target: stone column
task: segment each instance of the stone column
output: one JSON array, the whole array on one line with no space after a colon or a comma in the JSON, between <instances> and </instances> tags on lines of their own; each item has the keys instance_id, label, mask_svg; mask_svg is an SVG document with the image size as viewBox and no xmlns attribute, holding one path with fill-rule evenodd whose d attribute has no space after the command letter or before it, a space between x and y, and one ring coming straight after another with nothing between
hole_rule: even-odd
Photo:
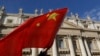
<instances>
[{"instance_id":1,"label":"stone column","mask_svg":"<svg viewBox=\"0 0 100 56\"><path fill-rule=\"evenodd\" d=\"M86 49L88 56L92 56L88 46L87 41L88 40L84 39L84 42Z\"/></svg>"},{"instance_id":2,"label":"stone column","mask_svg":"<svg viewBox=\"0 0 100 56\"><path fill-rule=\"evenodd\" d=\"M64 48L67 48L67 38L65 37L63 38Z\"/></svg>"},{"instance_id":3,"label":"stone column","mask_svg":"<svg viewBox=\"0 0 100 56\"><path fill-rule=\"evenodd\" d=\"M71 56L75 56L75 53L73 45L72 39L70 35L67 36L68 40L69 46Z\"/></svg>"},{"instance_id":4,"label":"stone column","mask_svg":"<svg viewBox=\"0 0 100 56\"><path fill-rule=\"evenodd\" d=\"M79 40L80 47L82 54L82 56L87 56L87 55L84 44L82 40L82 37L78 36L78 40Z\"/></svg>"},{"instance_id":5,"label":"stone column","mask_svg":"<svg viewBox=\"0 0 100 56\"><path fill-rule=\"evenodd\" d=\"M63 38L64 48L68 51L69 50L68 45L67 37L65 37ZM65 54L65 56L70 56L70 54Z\"/></svg>"},{"instance_id":6,"label":"stone column","mask_svg":"<svg viewBox=\"0 0 100 56\"><path fill-rule=\"evenodd\" d=\"M31 48L32 52L32 55L30 56L37 56L37 49L35 48Z\"/></svg>"},{"instance_id":7,"label":"stone column","mask_svg":"<svg viewBox=\"0 0 100 56\"><path fill-rule=\"evenodd\" d=\"M43 48L38 48L38 55L42 50L43 52Z\"/></svg>"},{"instance_id":8,"label":"stone column","mask_svg":"<svg viewBox=\"0 0 100 56\"><path fill-rule=\"evenodd\" d=\"M100 51L100 38L96 38L97 45Z\"/></svg>"},{"instance_id":9,"label":"stone column","mask_svg":"<svg viewBox=\"0 0 100 56\"><path fill-rule=\"evenodd\" d=\"M57 53L58 55L57 51L56 40L56 38L53 43L52 49L53 55L54 56L58 56Z\"/></svg>"}]
</instances>

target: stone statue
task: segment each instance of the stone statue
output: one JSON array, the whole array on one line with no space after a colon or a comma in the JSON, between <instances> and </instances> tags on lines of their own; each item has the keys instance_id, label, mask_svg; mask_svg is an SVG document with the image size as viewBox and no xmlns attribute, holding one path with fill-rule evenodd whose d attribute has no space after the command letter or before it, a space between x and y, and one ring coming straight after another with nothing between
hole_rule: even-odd
<instances>
[{"instance_id":1,"label":"stone statue","mask_svg":"<svg viewBox=\"0 0 100 56\"><path fill-rule=\"evenodd\" d=\"M71 18L75 18L75 14L74 16L72 12L71 13Z\"/></svg>"},{"instance_id":2,"label":"stone statue","mask_svg":"<svg viewBox=\"0 0 100 56\"><path fill-rule=\"evenodd\" d=\"M1 10L4 11L5 9L4 5L3 7L2 5Z\"/></svg>"},{"instance_id":3,"label":"stone statue","mask_svg":"<svg viewBox=\"0 0 100 56\"><path fill-rule=\"evenodd\" d=\"M21 7L19 10L19 13L23 13L23 9Z\"/></svg>"},{"instance_id":4,"label":"stone statue","mask_svg":"<svg viewBox=\"0 0 100 56\"><path fill-rule=\"evenodd\" d=\"M77 20L79 17L78 13L75 14Z\"/></svg>"},{"instance_id":5,"label":"stone statue","mask_svg":"<svg viewBox=\"0 0 100 56\"><path fill-rule=\"evenodd\" d=\"M51 10L53 9L49 9L49 12L53 11Z\"/></svg>"},{"instance_id":6,"label":"stone statue","mask_svg":"<svg viewBox=\"0 0 100 56\"><path fill-rule=\"evenodd\" d=\"M43 13L43 9L40 10L40 15L44 14Z\"/></svg>"},{"instance_id":7,"label":"stone statue","mask_svg":"<svg viewBox=\"0 0 100 56\"><path fill-rule=\"evenodd\" d=\"M35 10L35 14L38 14L38 10L36 8Z\"/></svg>"},{"instance_id":8,"label":"stone statue","mask_svg":"<svg viewBox=\"0 0 100 56\"><path fill-rule=\"evenodd\" d=\"M87 14L87 19L90 20L91 20L90 16L88 15Z\"/></svg>"}]
</instances>

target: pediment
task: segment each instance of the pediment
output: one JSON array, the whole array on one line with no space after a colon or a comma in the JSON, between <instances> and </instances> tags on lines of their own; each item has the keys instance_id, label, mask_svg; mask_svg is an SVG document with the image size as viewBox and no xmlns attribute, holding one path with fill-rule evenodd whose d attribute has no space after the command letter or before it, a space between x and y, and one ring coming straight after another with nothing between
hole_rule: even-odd
<instances>
[{"instance_id":1,"label":"pediment","mask_svg":"<svg viewBox=\"0 0 100 56\"><path fill-rule=\"evenodd\" d=\"M83 28L71 22L65 21L64 21L61 26L61 27L68 28Z\"/></svg>"}]
</instances>

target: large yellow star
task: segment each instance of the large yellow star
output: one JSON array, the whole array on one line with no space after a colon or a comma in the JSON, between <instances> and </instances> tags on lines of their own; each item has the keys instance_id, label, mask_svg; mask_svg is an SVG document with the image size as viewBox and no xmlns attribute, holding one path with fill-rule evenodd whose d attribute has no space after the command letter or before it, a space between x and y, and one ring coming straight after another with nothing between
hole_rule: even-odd
<instances>
[{"instance_id":1,"label":"large yellow star","mask_svg":"<svg viewBox=\"0 0 100 56\"><path fill-rule=\"evenodd\" d=\"M51 21L51 19L56 21L56 16L59 14L55 13L51 13L53 14L48 14L47 16L49 21L50 19Z\"/></svg>"}]
</instances>

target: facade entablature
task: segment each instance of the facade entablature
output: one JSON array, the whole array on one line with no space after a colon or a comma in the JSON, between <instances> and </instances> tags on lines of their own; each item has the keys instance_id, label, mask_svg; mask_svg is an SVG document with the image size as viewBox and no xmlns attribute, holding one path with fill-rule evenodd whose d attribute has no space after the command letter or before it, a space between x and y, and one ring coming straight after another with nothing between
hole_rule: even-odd
<instances>
[{"instance_id":1,"label":"facade entablature","mask_svg":"<svg viewBox=\"0 0 100 56\"><path fill-rule=\"evenodd\" d=\"M98 32L100 31L94 30L88 30L76 28L60 28L57 34L60 35L67 35L76 36L89 37L99 37L100 34Z\"/></svg>"}]
</instances>

